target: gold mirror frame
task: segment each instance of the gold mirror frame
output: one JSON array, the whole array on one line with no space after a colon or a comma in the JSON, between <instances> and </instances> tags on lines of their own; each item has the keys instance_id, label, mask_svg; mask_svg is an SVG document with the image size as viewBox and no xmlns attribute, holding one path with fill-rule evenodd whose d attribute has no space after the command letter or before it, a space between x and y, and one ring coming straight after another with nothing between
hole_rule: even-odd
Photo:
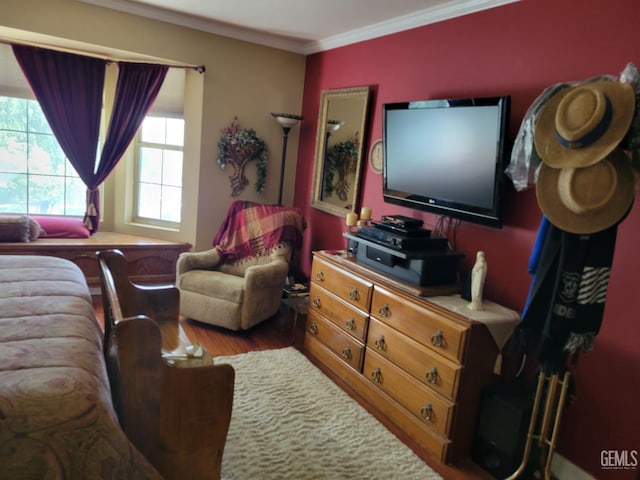
<instances>
[{"instance_id":1,"label":"gold mirror frame","mask_svg":"<svg viewBox=\"0 0 640 480\"><path fill-rule=\"evenodd\" d=\"M328 90L322 91L318 119L312 200L312 207L335 215L344 217L348 212L355 212L358 206L363 153L363 140L365 135L370 91L369 86Z\"/></svg>"}]
</instances>

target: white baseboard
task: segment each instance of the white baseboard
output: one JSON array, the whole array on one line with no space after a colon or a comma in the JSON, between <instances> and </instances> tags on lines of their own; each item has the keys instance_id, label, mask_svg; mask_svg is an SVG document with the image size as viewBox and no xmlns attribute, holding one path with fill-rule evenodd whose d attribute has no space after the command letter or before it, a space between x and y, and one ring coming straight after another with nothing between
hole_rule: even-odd
<instances>
[{"instance_id":1,"label":"white baseboard","mask_svg":"<svg viewBox=\"0 0 640 480\"><path fill-rule=\"evenodd\" d=\"M597 480L592 476L577 466L561 455L555 453L552 462L552 472L558 480Z\"/></svg>"}]
</instances>

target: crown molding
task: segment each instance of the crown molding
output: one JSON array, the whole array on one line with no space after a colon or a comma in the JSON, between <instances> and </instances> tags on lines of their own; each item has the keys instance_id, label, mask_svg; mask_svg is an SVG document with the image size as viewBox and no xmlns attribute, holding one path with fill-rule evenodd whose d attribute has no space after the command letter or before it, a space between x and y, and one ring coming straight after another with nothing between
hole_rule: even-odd
<instances>
[{"instance_id":1,"label":"crown molding","mask_svg":"<svg viewBox=\"0 0 640 480\"><path fill-rule=\"evenodd\" d=\"M303 53L309 54L327 50L411 29L466 15L517 2L522 0L454 0L440 5L395 18L314 42L308 42Z\"/></svg>"},{"instance_id":2,"label":"crown molding","mask_svg":"<svg viewBox=\"0 0 640 480\"><path fill-rule=\"evenodd\" d=\"M304 54L306 42L235 26L195 16L167 10L140 3L121 0L78 0L84 3L119 11L201 31L222 36L292 52Z\"/></svg>"},{"instance_id":3,"label":"crown molding","mask_svg":"<svg viewBox=\"0 0 640 480\"><path fill-rule=\"evenodd\" d=\"M81 2L128 13L210 33L305 55L340 47L422 26L516 2L522 0L453 0L443 4L337 35L316 41L299 40L261 32L201 18L196 16L170 11L145 4L121 0L80 0Z\"/></svg>"}]
</instances>

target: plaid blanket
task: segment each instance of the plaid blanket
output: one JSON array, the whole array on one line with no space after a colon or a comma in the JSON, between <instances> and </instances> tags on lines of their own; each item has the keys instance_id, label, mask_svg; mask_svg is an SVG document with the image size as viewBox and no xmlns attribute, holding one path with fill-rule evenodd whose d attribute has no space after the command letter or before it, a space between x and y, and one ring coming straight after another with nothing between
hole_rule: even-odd
<instances>
[{"instance_id":1,"label":"plaid blanket","mask_svg":"<svg viewBox=\"0 0 640 480\"><path fill-rule=\"evenodd\" d=\"M219 251L225 263L231 263L249 257L254 257L263 255L283 244L289 244L294 249L299 249L302 244L302 214L299 209L292 208L275 205L266 205L248 201L237 200L232 203L213 241L213 246Z\"/></svg>"}]
</instances>

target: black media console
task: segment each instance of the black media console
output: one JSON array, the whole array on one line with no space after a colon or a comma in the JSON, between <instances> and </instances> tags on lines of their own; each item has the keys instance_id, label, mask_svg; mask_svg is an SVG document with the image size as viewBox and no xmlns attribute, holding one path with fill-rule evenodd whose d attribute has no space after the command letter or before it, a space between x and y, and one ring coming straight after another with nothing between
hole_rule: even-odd
<instances>
[{"instance_id":1,"label":"black media console","mask_svg":"<svg viewBox=\"0 0 640 480\"><path fill-rule=\"evenodd\" d=\"M465 256L460 253L448 251L446 247L446 239L428 238L422 239L421 245L416 244L410 249L393 248L371 238L366 238L355 233L343 233L344 237L348 239L348 251L361 263L413 285L423 286L452 285L458 283L458 261Z\"/></svg>"}]
</instances>

